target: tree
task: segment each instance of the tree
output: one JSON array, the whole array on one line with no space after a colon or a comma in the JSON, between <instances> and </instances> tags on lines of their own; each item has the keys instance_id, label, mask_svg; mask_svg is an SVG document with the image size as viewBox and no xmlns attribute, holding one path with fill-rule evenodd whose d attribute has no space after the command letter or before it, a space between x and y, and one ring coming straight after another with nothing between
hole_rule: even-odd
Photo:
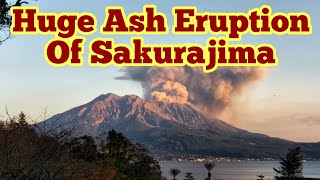
<instances>
[{"instance_id":1,"label":"tree","mask_svg":"<svg viewBox=\"0 0 320 180\"><path fill-rule=\"evenodd\" d=\"M76 172L84 168L82 160L72 159L68 150L64 145L65 136L69 136L70 132L62 131L54 136L50 136L36 132L32 126L27 123L26 116L21 112L18 117L11 118L8 114L8 120L4 122L0 123L0 179L68 179Z\"/></svg>"},{"instance_id":2,"label":"tree","mask_svg":"<svg viewBox=\"0 0 320 180\"><path fill-rule=\"evenodd\" d=\"M105 140L100 143L100 148L102 152L102 159L104 159L104 164L115 168L117 176L121 179L142 180L148 180L150 179L155 180L162 179L160 165L149 153L142 145L133 143L127 138L120 133L118 133L114 130L110 130L108 136Z\"/></svg>"},{"instance_id":3,"label":"tree","mask_svg":"<svg viewBox=\"0 0 320 180\"><path fill-rule=\"evenodd\" d=\"M95 161L98 157L98 153L96 143L94 139L92 137L88 136L84 136L82 137L78 137L73 139L69 142L66 143L66 145L73 158L80 159L85 160L83 161L91 162Z\"/></svg>"},{"instance_id":4,"label":"tree","mask_svg":"<svg viewBox=\"0 0 320 180\"><path fill-rule=\"evenodd\" d=\"M14 6L20 6L24 4L28 4L28 2L20 0L16 0L16 2L12 5L11 5L6 1L8 0L0 0L0 33L1 31L0 38L0 45L5 41L9 39L11 36L10 30L10 26L12 22L12 20L10 14L10 8Z\"/></svg>"},{"instance_id":5,"label":"tree","mask_svg":"<svg viewBox=\"0 0 320 180\"><path fill-rule=\"evenodd\" d=\"M184 180L195 180L195 179L192 174L193 173L188 172L188 174L187 172Z\"/></svg>"},{"instance_id":6,"label":"tree","mask_svg":"<svg viewBox=\"0 0 320 180\"><path fill-rule=\"evenodd\" d=\"M6 40L10 38L10 33L9 28L11 24L11 18L9 14L10 7L6 0L0 0L0 31L2 32L0 36L0 45Z\"/></svg>"},{"instance_id":7,"label":"tree","mask_svg":"<svg viewBox=\"0 0 320 180\"><path fill-rule=\"evenodd\" d=\"M176 178L180 173L181 171L179 169L173 168L174 169L170 169L169 173L171 173L169 174L173 176L173 180L176 180Z\"/></svg>"},{"instance_id":8,"label":"tree","mask_svg":"<svg viewBox=\"0 0 320 180\"><path fill-rule=\"evenodd\" d=\"M257 176L259 178L256 180L264 180L264 175L261 174Z\"/></svg>"},{"instance_id":9,"label":"tree","mask_svg":"<svg viewBox=\"0 0 320 180\"><path fill-rule=\"evenodd\" d=\"M109 132L108 136L100 141L89 136L77 137L75 131L79 130L77 126L65 128L56 125L55 122L51 123L42 123L31 125L27 124L27 119L24 113L20 113L18 117L11 118L8 114L8 120L4 121L0 121L0 179L81 179L89 179L122 180L126 179L135 180L162 180L160 166L157 160L153 158L145 148L141 145L132 143L129 139L113 130Z\"/></svg>"},{"instance_id":10,"label":"tree","mask_svg":"<svg viewBox=\"0 0 320 180\"><path fill-rule=\"evenodd\" d=\"M211 174L211 170L215 167L215 163L213 162L206 162L208 163L204 163L206 164L204 165L208 172L208 176L207 179L210 180L212 176Z\"/></svg>"},{"instance_id":11,"label":"tree","mask_svg":"<svg viewBox=\"0 0 320 180\"><path fill-rule=\"evenodd\" d=\"M27 119L25 114L22 112L21 112L18 117L18 121L21 126L29 126L28 122L27 124Z\"/></svg>"},{"instance_id":12,"label":"tree","mask_svg":"<svg viewBox=\"0 0 320 180\"><path fill-rule=\"evenodd\" d=\"M301 154L301 148L299 147L295 147L297 148L289 149L289 150L285 158L280 158L280 167L276 169L277 168L273 168L276 173L281 175L281 177L297 178L302 177L303 165L303 157Z\"/></svg>"}]
</instances>

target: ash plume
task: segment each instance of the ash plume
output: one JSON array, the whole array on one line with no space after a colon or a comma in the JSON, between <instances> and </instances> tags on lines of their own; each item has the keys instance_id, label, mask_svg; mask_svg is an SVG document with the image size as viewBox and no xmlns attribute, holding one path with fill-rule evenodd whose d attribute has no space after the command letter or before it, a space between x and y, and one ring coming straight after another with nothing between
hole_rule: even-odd
<instances>
[{"instance_id":1,"label":"ash plume","mask_svg":"<svg viewBox=\"0 0 320 180\"><path fill-rule=\"evenodd\" d=\"M188 99L188 92L185 86L177 82L171 81L165 81L165 82L158 86L159 87L154 88L154 90L151 94L152 99L168 103L178 103L182 104L187 103Z\"/></svg>"},{"instance_id":2,"label":"ash plume","mask_svg":"<svg viewBox=\"0 0 320 180\"><path fill-rule=\"evenodd\" d=\"M149 99L153 99L169 103L190 103L202 111L208 113L218 115L230 105L235 95L239 95L243 90L245 88L254 82L263 78L264 72L263 68L253 67L220 67L212 73L204 73L201 67L190 67L187 66L183 67L129 67L124 70L125 75L116 79L128 79L141 82L144 92L144 98Z\"/></svg>"}]
</instances>

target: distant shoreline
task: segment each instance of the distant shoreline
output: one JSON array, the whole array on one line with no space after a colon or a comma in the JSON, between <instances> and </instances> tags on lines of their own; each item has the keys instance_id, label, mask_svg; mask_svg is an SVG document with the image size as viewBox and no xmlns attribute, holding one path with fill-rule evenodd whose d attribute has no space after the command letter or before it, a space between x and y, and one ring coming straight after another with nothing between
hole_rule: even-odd
<instances>
[{"instance_id":1,"label":"distant shoreline","mask_svg":"<svg viewBox=\"0 0 320 180\"><path fill-rule=\"evenodd\" d=\"M196 157L192 156L188 157L182 156L169 156L167 157L156 158L160 161L158 162L165 162L169 161L178 162L205 162L209 161L220 162L237 162L256 161L268 161L272 162L274 161L276 162L280 160L281 159L265 158L240 158L222 157L204 157L198 156ZM320 161L320 159L315 159L315 158L313 159L305 159L304 162L313 161Z\"/></svg>"},{"instance_id":2,"label":"distant shoreline","mask_svg":"<svg viewBox=\"0 0 320 180\"><path fill-rule=\"evenodd\" d=\"M281 164L275 159L274 161L228 161L230 162L223 161L219 162L215 162L216 166L213 170L213 176L218 179L225 180L243 180L256 179L259 174L265 175L265 179L273 179L276 174L273 169L273 167L277 167ZM171 168L176 168L181 170L180 176L177 178L182 180L187 172L191 172L196 179L203 179L207 176L207 172L204 166L204 162L193 162L187 161L183 162L173 161L168 161L164 162L160 162L161 170L164 176L169 178L171 177L168 171ZM310 178L320 178L319 168L320 170L320 160L313 160L311 161L307 161L304 165L303 176Z\"/></svg>"}]
</instances>

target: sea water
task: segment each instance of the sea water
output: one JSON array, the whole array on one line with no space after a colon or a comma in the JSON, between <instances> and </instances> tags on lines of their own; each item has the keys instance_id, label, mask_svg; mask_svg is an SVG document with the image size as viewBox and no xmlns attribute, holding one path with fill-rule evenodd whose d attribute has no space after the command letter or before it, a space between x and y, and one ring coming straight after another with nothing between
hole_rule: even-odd
<instances>
[{"instance_id":1,"label":"sea water","mask_svg":"<svg viewBox=\"0 0 320 180\"><path fill-rule=\"evenodd\" d=\"M279 161L231 161L229 162L216 162L216 167L213 169L212 174L215 179L224 180L256 180L258 175L262 174L265 176L265 180L269 179L273 179L276 174L273 169L273 167L279 167ZM207 172L204 166L204 162L191 162L185 161L181 162L173 161L169 161L165 162L160 162L162 172L164 176L168 177L168 179L173 179L169 173L170 168L176 168L182 170L177 179L179 180L183 180L186 173L191 171L196 180L203 180L207 176ZM320 161L309 161L304 163L303 176L305 177L320 178Z\"/></svg>"}]
</instances>

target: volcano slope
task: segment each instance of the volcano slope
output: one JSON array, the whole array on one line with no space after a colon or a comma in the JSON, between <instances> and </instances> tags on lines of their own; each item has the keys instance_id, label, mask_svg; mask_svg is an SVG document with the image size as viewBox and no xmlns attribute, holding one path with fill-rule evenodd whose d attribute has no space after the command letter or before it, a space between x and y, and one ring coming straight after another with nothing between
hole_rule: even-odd
<instances>
[{"instance_id":1,"label":"volcano slope","mask_svg":"<svg viewBox=\"0 0 320 180\"><path fill-rule=\"evenodd\" d=\"M43 122L39 123L40 126L46 124L46 126L53 124L63 128L68 128L76 125L81 127L79 135L102 136L106 135L109 130L113 129L122 133L134 141L142 144L154 153L160 155L164 154L195 155L244 158L278 158L285 154L289 148L299 146L303 148L304 153L306 158L320 158L320 143L299 143L272 137L263 134L253 133L237 128L218 119L202 113L191 105L187 104L172 104L156 101L146 100L134 95L119 96L114 94L109 93L98 97L86 104L76 107L65 112L56 115Z\"/></svg>"}]
</instances>

